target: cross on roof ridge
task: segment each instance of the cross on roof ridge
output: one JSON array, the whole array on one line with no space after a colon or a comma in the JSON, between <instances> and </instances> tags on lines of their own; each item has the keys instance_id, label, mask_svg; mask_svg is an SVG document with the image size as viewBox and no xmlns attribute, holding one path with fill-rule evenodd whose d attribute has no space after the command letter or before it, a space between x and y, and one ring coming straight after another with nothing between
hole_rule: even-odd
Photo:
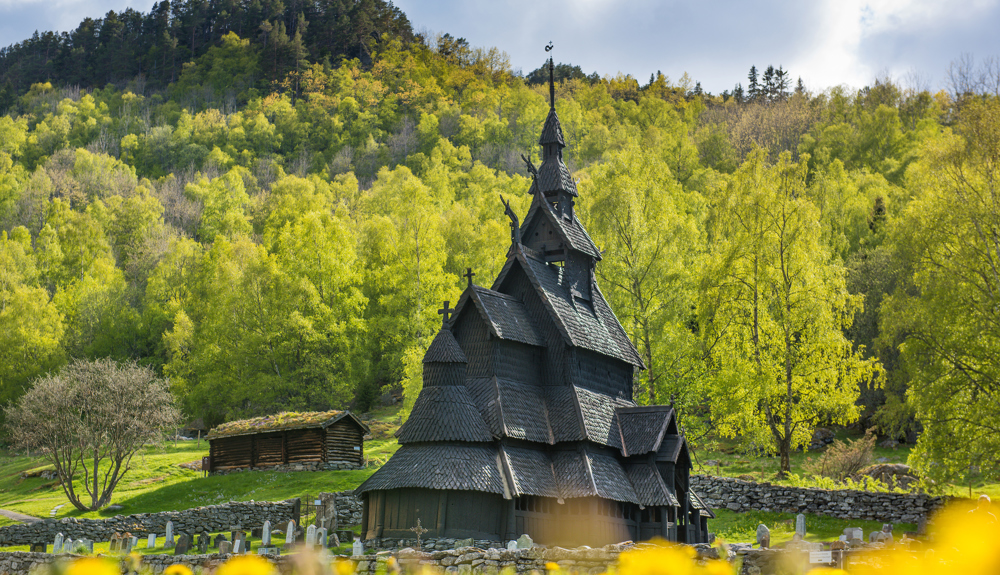
<instances>
[{"instance_id":1,"label":"cross on roof ridge","mask_svg":"<svg viewBox=\"0 0 1000 575\"><path fill-rule=\"evenodd\" d=\"M437 313L443 315L443 327L447 327L450 315L457 310L449 307L450 301L448 300L444 300L442 308L437 310Z\"/></svg>"}]
</instances>

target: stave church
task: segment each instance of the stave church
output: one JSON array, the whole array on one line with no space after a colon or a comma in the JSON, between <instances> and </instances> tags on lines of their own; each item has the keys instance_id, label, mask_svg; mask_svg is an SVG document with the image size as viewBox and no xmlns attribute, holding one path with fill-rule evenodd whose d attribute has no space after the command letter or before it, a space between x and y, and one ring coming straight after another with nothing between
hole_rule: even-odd
<instances>
[{"instance_id":1,"label":"stave church","mask_svg":"<svg viewBox=\"0 0 1000 575\"><path fill-rule=\"evenodd\" d=\"M661 537L671 541L696 543L708 541L707 520L714 516L689 485L691 461L673 406L638 406L633 399L633 380L644 363L602 294L594 274L602 255L573 211L577 188L561 156L566 145L556 110L550 58L550 108L541 133L542 162L536 171L530 164L532 204L522 223L507 204L512 237L505 265L489 288L474 284L468 272L468 284L453 311L445 301L443 324L423 358L423 386L409 418L396 434L400 447L390 460L355 491L364 502L362 538L372 540L412 538L418 520L430 538L469 538L506 542L527 533L536 543L565 546L599 545Z\"/></svg>"}]
</instances>

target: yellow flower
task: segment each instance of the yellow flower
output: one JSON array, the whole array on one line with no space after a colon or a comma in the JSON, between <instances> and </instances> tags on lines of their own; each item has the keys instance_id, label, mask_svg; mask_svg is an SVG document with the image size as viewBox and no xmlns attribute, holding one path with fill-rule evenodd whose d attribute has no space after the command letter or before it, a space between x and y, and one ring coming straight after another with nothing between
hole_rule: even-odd
<instances>
[{"instance_id":1,"label":"yellow flower","mask_svg":"<svg viewBox=\"0 0 1000 575\"><path fill-rule=\"evenodd\" d=\"M848 575L848 573L842 569L838 569L826 567L818 567L820 568L815 568L809 571L806 575Z\"/></svg>"},{"instance_id":2,"label":"yellow flower","mask_svg":"<svg viewBox=\"0 0 1000 575\"><path fill-rule=\"evenodd\" d=\"M560 570L560 566L555 562L550 561L545 564L545 566L546 570L551 571L556 571Z\"/></svg>"},{"instance_id":3,"label":"yellow flower","mask_svg":"<svg viewBox=\"0 0 1000 575\"><path fill-rule=\"evenodd\" d=\"M95 558L84 558L73 561L66 570L64 575L120 575L120 571L117 564L107 560Z\"/></svg>"},{"instance_id":4,"label":"yellow flower","mask_svg":"<svg viewBox=\"0 0 1000 575\"><path fill-rule=\"evenodd\" d=\"M355 570L355 566L353 562L349 560L339 560L336 562L335 569L336 575L353 575Z\"/></svg>"},{"instance_id":5,"label":"yellow flower","mask_svg":"<svg viewBox=\"0 0 1000 575\"><path fill-rule=\"evenodd\" d=\"M188 566L181 564L174 564L167 567L164 571L164 575L193 575L191 570Z\"/></svg>"},{"instance_id":6,"label":"yellow flower","mask_svg":"<svg viewBox=\"0 0 1000 575\"><path fill-rule=\"evenodd\" d=\"M267 561L261 558L254 556L243 556L231 559L219 567L216 575L273 575L275 572L274 567Z\"/></svg>"}]
</instances>

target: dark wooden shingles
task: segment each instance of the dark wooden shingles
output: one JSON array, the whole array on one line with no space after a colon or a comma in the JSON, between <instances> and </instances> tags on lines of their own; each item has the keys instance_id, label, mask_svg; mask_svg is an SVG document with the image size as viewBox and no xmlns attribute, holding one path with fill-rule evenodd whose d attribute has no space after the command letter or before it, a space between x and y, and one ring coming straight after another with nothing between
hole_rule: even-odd
<instances>
[{"instance_id":1,"label":"dark wooden shingles","mask_svg":"<svg viewBox=\"0 0 1000 575\"><path fill-rule=\"evenodd\" d=\"M584 497L596 495L582 454L575 451L562 451L552 454L552 461L559 493L564 498Z\"/></svg>"},{"instance_id":2,"label":"dark wooden shingles","mask_svg":"<svg viewBox=\"0 0 1000 575\"><path fill-rule=\"evenodd\" d=\"M542 391L539 387L497 378L503 426L508 437L541 443L551 443L551 439Z\"/></svg>"},{"instance_id":3,"label":"dark wooden shingles","mask_svg":"<svg viewBox=\"0 0 1000 575\"><path fill-rule=\"evenodd\" d=\"M466 380L466 386L475 405L481 416L494 436L499 437L503 436L503 431L499 408L499 393L495 378L474 378Z\"/></svg>"},{"instance_id":4,"label":"dark wooden shingles","mask_svg":"<svg viewBox=\"0 0 1000 575\"><path fill-rule=\"evenodd\" d=\"M428 349L423 359L424 363L434 362L449 363L467 363L467 358L456 340L450 329L444 328L438 332Z\"/></svg>"},{"instance_id":5,"label":"dark wooden shingles","mask_svg":"<svg viewBox=\"0 0 1000 575\"><path fill-rule=\"evenodd\" d=\"M539 145L543 145L555 143L565 147L565 142L558 117L554 108L550 108L549 112L544 123L542 131L539 140Z\"/></svg>"},{"instance_id":6,"label":"dark wooden shingles","mask_svg":"<svg viewBox=\"0 0 1000 575\"><path fill-rule=\"evenodd\" d=\"M504 480L497 465L497 450L493 447L480 446L436 445L402 445L386 464L355 490L356 494L368 491L404 488L415 488L468 490L504 494Z\"/></svg>"},{"instance_id":7,"label":"dark wooden shingles","mask_svg":"<svg viewBox=\"0 0 1000 575\"><path fill-rule=\"evenodd\" d=\"M627 408L618 410L617 414L619 426L625 443L624 450L628 455L638 455L652 452L658 449L663 438L665 429L672 415L672 410L664 405L662 410L654 410L647 408L638 408L634 410Z\"/></svg>"},{"instance_id":8,"label":"dark wooden shingles","mask_svg":"<svg viewBox=\"0 0 1000 575\"><path fill-rule=\"evenodd\" d=\"M622 502L640 503L638 497L621 464L614 457L588 452L587 456L590 460L590 467L592 471L594 483L597 489L597 495L604 498Z\"/></svg>"},{"instance_id":9,"label":"dark wooden shingles","mask_svg":"<svg viewBox=\"0 0 1000 575\"><path fill-rule=\"evenodd\" d=\"M439 387L424 387L418 396L410 416L396 434L400 443L447 441L482 442L490 442L494 437L475 405L467 388L463 386L443 386Z\"/></svg>"},{"instance_id":10,"label":"dark wooden shingles","mask_svg":"<svg viewBox=\"0 0 1000 575\"><path fill-rule=\"evenodd\" d=\"M477 297L477 308L482 312L487 323L498 338L511 340L535 346L544 346L545 342L538 332L523 303L512 296L477 286L473 286Z\"/></svg>"},{"instance_id":11,"label":"dark wooden shingles","mask_svg":"<svg viewBox=\"0 0 1000 575\"><path fill-rule=\"evenodd\" d=\"M504 447L515 490L519 494L532 495L546 497L560 497L556 482L551 461L544 452L532 449L509 447Z\"/></svg>"},{"instance_id":12,"label":"dark wooden shingles","mask_svg":"<svg viewBox=\"0 0 1000 575\"><path fill-rule=\"evenodd\" d=\"M546 402L550 425L556 442L571 441L577 441L586 439L586 434L577 411L575 395L572 388L564 386L548 386L543 388Z\"/></svg>"},{"instance_id":13,"label":"dark wooden shingles","mask_svg":"<svg viewBox=\"0 0 1000 575\"><path fill-rule=\"evenodd\" d=\"M621 449L621 438L616 413L617 408L634 407L635 403L625 400L616 398L577 386L571 386L582 413L585 430L588 439L597 443Z\"/></svg>"},{"instance_id":14,"label":"dark wooden shingles","mask_svg":"<svg viewBox=\"0 0 1000 575\"><path fill-rule=\"evenodd\" d=\"M699 510L701 515L714 519L716 515L692 489L689 493L689 500L692 507Z\"/></svg>"},{"instance_id":15,"label":"dark wooden shingles","mask_svg":"<svg viewBox=\"0 0 1000 575\"><path fill-rule=\"evenodd\" d=\"M654 465L644 462L628 465L626 467L629 480L635 491L641 505L652 506L666 505L671 506L678 506L678 502L674 494L670 492Z\"/></svg>"}]
</instances>

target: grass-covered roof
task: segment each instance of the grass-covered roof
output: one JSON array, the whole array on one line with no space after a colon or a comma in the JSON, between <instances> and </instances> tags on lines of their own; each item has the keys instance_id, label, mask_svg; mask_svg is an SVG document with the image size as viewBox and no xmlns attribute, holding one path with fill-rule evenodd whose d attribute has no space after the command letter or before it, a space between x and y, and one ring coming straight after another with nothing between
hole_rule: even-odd
<instances>
[{"instance_id":1,"label":"grass-covered roof","mask_svg":"<svg viewBox=\"0 0 1000 575\"><path fill-rule=\"evenodd\" d=\"M325 427L345 417L349 417L355 421L367 432L368 427L348 411L335 410L320 412L283 412L278 414L227 422L213 428L209 433L207 437L211 439L222 437L252 434L282 430L318 427Z\"/></svg>"}]
</instances>

